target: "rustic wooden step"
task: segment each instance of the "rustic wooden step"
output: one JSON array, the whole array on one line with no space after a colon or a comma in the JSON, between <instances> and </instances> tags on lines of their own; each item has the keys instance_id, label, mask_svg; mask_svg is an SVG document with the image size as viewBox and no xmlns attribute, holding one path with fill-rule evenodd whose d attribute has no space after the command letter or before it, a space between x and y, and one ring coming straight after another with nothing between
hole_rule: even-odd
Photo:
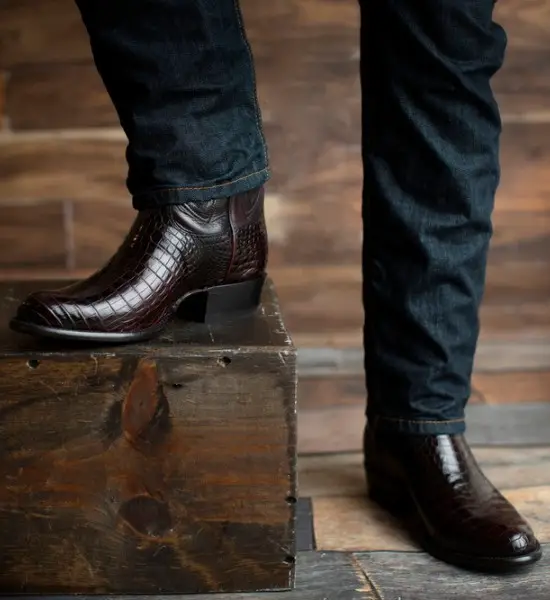
<instances>
[{"instance_id":1,"label":"rustic wooden step","mask_svg":"<svg viewBox=\"0 0 550 600\"><path fill-rule=\"evenodd\" d=\"M0 284L0 593L5 594L179 594L290 589L293 585L295 564L296 458L296 383L295 350L283 324L272 284L267 284L258 314L216 326L178 322L154 342L114 347L55 346L11 333L6 324L21 298L41 282Z\"/></svg>"}]
</instances>

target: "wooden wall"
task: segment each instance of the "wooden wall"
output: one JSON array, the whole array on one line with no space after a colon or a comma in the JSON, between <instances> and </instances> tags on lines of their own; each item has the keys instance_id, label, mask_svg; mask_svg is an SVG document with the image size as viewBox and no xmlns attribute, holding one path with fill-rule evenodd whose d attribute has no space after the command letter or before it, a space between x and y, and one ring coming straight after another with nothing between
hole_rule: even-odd
<instances>
[{"instance_id":1,"label":"wooden wall","mask_svg":"<svg viewBox=\"0 0 550 600\"><path fill-rule=\"evenodd\" d=\"M278 0L274 2L243 1L245 17L255 52L261 100L274 173L266 204L271 235L271 273L278 285L289 328L300 347L359 348L362 316L359 298L360 201L361 181L360 146L360 104L358 70L358 10L356 0ZM134 216L125 189L124 139L91 59L86 35L72 0L0 0L0 274L3 278L85 273L99 265L113 253ZM500 0L497 19L507 28L509 37L508 63L494 82L505 120L502 154L503 177L495 217L495 230L483 316L483 339L525 340L550 334L550 0Z\"/></svg>"}]
</instances>

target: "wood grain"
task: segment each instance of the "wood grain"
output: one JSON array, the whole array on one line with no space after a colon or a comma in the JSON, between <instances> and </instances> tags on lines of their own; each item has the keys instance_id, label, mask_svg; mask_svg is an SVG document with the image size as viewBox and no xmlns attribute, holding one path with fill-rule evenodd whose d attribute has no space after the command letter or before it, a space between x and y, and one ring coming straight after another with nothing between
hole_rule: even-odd
<instances>
[{"instance_id":1,"label":"wood grain","mask_svg":"<svg viewBox=\"0 0 550 600\"><path fill-rule=\"evenodd\" d=\"M0 70L0 131L6 128L7 124L6 98L6 88L8 73Z\"/></svg>"},{"instance_id":2,"label":"wood grain","mask_svg":"<svg viewBox=\"0 0 550 600\"><path fill-rule=\"evenodd\" d=\"M81 21L75 3L70 0L43 0L37 3L32 0L4 0L0 5L0 67L10 67L20 64L46 63L71 60L87 59L91 57L87 35Z\"/></svg>"},{"instance_id":3,"label":"wood grain","mask_svg":"<svg viewBox=\"0 0 550 600\"><path fill-rule=\"evenodd\" d=\"M247 28L256 59L261 98L266 120L296 132L296 139L301 139L296 128L309 127L308 136L326 140L325 131L329 128L331 136L341 137L341 131L356 138L359 119L359 89L357 73L358 47L358 6L351 1L313 0L299 3L295 0L287 0L262 8L251 0L242 2ZM74 5L67 0L46 0L37 13L31 2L4 3L0 13L0 40L1 64L12 68L14 95L22 104L13 102L11 116L16 128L45 127L97 126L118 123L108 98L91 64L86 34ZM493 82L505 119L527 118L534 115L548 119L548 48L544 41L548 15L543 1L521 3L516 0L497 6L496 18L507 27L510 43L505 65ZM32 112L32 100L39 102L42 110ZM286 132L289 148L293 146L291 133ZM64 92L68 86L77 93L68 95ZM88 62L79 66L70 64L75 60Z\"/></svg>"},{"instance_id":4,"label":"wood grain","mask_svg":"<svg viewBox=\"0 0 550 600\"><path fill-rule=\"evenodd\" d=\"M373 552L354 554L354 557L362 567L368 580L378 591L378 598L412 600L464 600L475 597L497 598L501 600L515 600L519 598L529 598L529 600L545 600L548 596L548 580L550 576L550 560L548 556L548 546L545 546L543 557L534 569L522 571L509 576L499 576L470 573L458 568L443 563L423 553L399 553L393 552L381 553Z\"/></svg>"},{"instance_id":5,"label":"wood grain","mask_svg":"<svg viewBox=\"0 0 550 600\"><path fill-rule=\"evenodd\" d=\"M136 214L127 198L121 198L119 202L107 202L99 200L95 202L77 202L72 204L73 218L72 230L74 255L73 264L79 268L94 268L107 262L119 246L128 232Z\"/></svg>"},{"instance_id":6,"label":"wood grain","mask_svg":"<svg viewBox=\"0 0 550 600\"><path fill-rule=\"evenodd\" d=\"M286 589L293 584L295 553L295 441L295 353L277 311L272 288L267 286L263 312L232 326L236 344L220 343L225 334L204 326L192 339L144 344L118 348L70 348L34 343L29 346L2 330L0 358L0 530L0 589L5 593L195 593ZM12 304L17 296L16 289L3 287L3 309ZM253 329L255 340L246 344Z\"/></svg>"},{"instance_id":7,"label":"wood grain","mask_svg":"<svg viewBox=\"0 0 550 600\"><path fill-rule=\"evenodd\" d=\"M323 551L389 551L393 550L408 551L421 550L417 542L411 537L402 524L373 502L362 496L315 497L313 504L315 532L318 549ZM503 494L531 524L535 533L541 542L550 542L550 534L548 502L550 501L550 485L545 487L523 488L516 490L504 490Z\"/></svg>"},{"instance_id":8,"label":"wood grain","mask_svg":"<svg viewBox=\"0 0 550 600\"><path fill-rule=\"evenodd\" d=\"M39 64L21 65L13 69L10 75L7 99L7 109L12 130L52 129L92 127L118 126L118 118L101 80L93 63L87 61L81 63L55 64L49 65Z\"/></svg>"},{"instance_id":9,"label":"wood grain","mask_svg":"<svg viewBox=\"0 0 550 600\"><path fill-rule=\"evenodd\" d=\"M489 445L530 446L543 445L548 442L548 423L550 419L550 404L537 402L499 405L469 404L466 409L467 435L470 443ZM304 454L316 454L360 451L362 447L362 435L365 421L364 406L340 406L300 410L298 417L299 441L299 453Z\"/></svg>"},{"instance_id":10,"label":"wood grain","mask_svg":"<svg viewBox=\"0 0 550 600\"><path fill-rule=\"evenodd\" d=\"M301 455L298 460L299 488L300 496L316 498L365 496L365 479L362 452L350 453L315 455ZM550 447L509 447L503 446L497 447L473 446L473 453L487 476L497 488L507 490L550 486Z\"/></svg>"},{"instance_id":11,"label":"wood grain","mask_svg":"<svg viewBox=\"0 0 550 600\"><path fill-rule=\"evenodd\" d=\"M477 372L473 374L472 384L482 402L489 404L499 404L533 402L550 402L550 370L540 371L515 371L496 373Z\"/></svg>"},{"instance_id":12,"label":"wood grain","mask_svg":"<svg viewBox=\"0 0 550 600\"><path fill-rule=\"evenodd\" d=\"M251 594L247 593L219 593L215 595L215 600L321 600L380 600L367 580L363 572L352 555L343 553L303 552L298 554L297 565L297 580L295 589L282 592L263 592ZM78 600L144 600L144 595L117 595L101 596L83 595ZM147 596L148 600L175 600L173 595L154 594ZM185 600L211 600L213 595L185 595ZM61 597L41 596L40 600L60 600ZM39 600L34 596L29 600Z\"/></svg>"},{"instance_id":13,"label":"wood grain","mask_svg":"<svg viewBox=\"0 0 550 600\"><path fill-rule=\"evenodd\" d=\"M67 251L65 233L64 205L60 202L52 201L26 206L9 205L1 207L0 230L0 267L6 269L19 269L31 266L51 268L65 268L67 263Z\"/></svg>"}]
</instances>

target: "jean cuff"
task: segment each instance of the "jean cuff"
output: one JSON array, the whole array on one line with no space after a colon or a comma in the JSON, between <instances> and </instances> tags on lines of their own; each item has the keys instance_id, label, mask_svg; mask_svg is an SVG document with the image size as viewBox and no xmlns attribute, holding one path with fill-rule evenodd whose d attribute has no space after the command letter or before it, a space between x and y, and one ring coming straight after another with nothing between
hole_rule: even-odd
<instances>
[{"instance_id":1,"label":"jean cuff","mask_svg":"<svg viewBox=\"0 0 550 600\"><path fill-rule=\"evenodd\" d=\"M183 186L163 188L159 188L135 195L132 200L135 210L141 210L161 207L166 205L181 204L189 202L197 202L211 200L217 198L227 197L243 193L263 185L271 177L268 167L253 172L228 182L212 185Z\"/></svg>"},{"instance_id":2,"label":"jean cuff","mask_svg":"<svg viewBox=\"0 0 550 600\"><path fill-rule=\"evenodd\" d=\"M386 431L389 433L400 433L414 435L451 435L464 433L466 426L464 418L459 418L447 420L422 420L397 418L378 415L368 415L368 419L371 424L375 426L377 430Z\"/></svg>"}]
</instances>

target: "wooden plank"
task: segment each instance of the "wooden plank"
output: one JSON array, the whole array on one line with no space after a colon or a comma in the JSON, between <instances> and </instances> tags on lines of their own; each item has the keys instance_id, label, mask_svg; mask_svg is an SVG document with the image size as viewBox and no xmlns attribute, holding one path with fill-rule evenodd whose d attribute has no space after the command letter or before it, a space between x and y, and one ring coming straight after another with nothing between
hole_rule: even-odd
<instances>
[{"instance_id":1,"label":"wooden plank","mask_svg":"<svg viewBox=\"0 0 550 600\"><path fill-rule=\"evenodd\" d=\"M350 555L339 553L302 552L297 557L297 575L296 588L292 591L257 593L253 594L225 593L216 594L215 600L321 600L380 600L375 593L366 579L362 570ZM147 600L212 600L212 595L197 595L193 594L184 596L164 595L153 595L147 596ZM129 595L91 596L79 596L79 600L144 600L144 596ZM53 596L40 596L40 600L66 600L67 597ZM39 600L35 596L28 600Z\"/></svg>"},{"instance_id":2,"label":"wooden plank","mask_svg":"<svg viewBox=\"0 0 550 600\"><path fill-rule=\"evenodd\" d=\"M74 258L73 266L80 268L89 268L94 269L108 261L120 245L128 232L136 216L136 212L127 198L121 198L119 202L113 201L107 202L100 200L96 201L72 203L72 227ZM98 208L101 218L98 220Z\"/></svg>"},{"instance_id":3,"label":"wooden plank","mask_svg":"<svg viewBox=\"0 0 550 600\"><path fill-rule=\"evenodd\" d=\"M501 24L507 31L510 49L520 48L525 49L536 49L547 48L547 43L550 33L550 5L544 0L508 0L504 2L499 2L495 8L495 20Z\"/></svg>"},{"instance_id":4,"label":"wooden plank","mask_svg":"<svg viewBox=\"0 0 550 600\"><path fill-rule=\"evenodd\" d=\"M312 408L318 408L330 406L363 406L365 403L365 384L364 377L360 376L336 377L327 376L325 377L320 376L318 377L300 377L298 384L298 404L300 410Z\"/></svg>"},{"instance_id":5,"label":"wooden plank","mask_svg":"<svg viewBox=\"0 0 550 600\"><path fill-rule=\"evenodd\" d=\"M374 551L418 551L419 547L416 541L402 524L379 506L365 497L357 496L316 497L313 502L315 535L318 549L322 551L343 551L347 552ZM550 534L548 502L550 501L550 486L545 487L525 488L517 490L504 490L504 494L529 521L539 539L544 542L550 542Z\"/></svg>"},{"instance_id":6,"label":"wooden plank","mask_svg":"<svg viewBox=\"0 0 550 600\"><path fill-rule=\"evenodd\" d=\"M95 202L104 199L128 198L125 186L126 169L124 154L126 143L117 133L117 139L88 139L80 134L66 139L61 136L8 136L0 139L0 178L2 182L0 205L8 203L31 204L51 198L70 201L75 200L89 200Z\"/></svg>"},{"instance_id":7,"label":"wooden plank","mask_svg":"<svg viewBox=\"0 0 550 600\"><path fill-rule=\"evenodd\" d=\"M548 47L545 45L534 49L511 47L507 53L503 67L492 80L492 85L504 123L523 121L549 122L550 118L550 112L547 99L550 92L549 78L550 74L550 53ZM500 5L505 6L509 2L505 2Z\"/></svg>"},{"instance_id":8,"label":"wooden plank","mask_svg":"<svg viewBox=\"0 0 550 600\"><path fill-rule=\"evenodd\" d=\"M65 220L63 203L52 201L31 205L10 205L1 207L0 232L0 267L4 269L19 269L33 265L51 268L64 268L67 263L67 246L65 232Z\"/></svg>"},{"instance_id":9,"label":"wooden plank","mask_svg":"<svg viewBox=\"0 0 550 600\"><path fill-rule=\"evenodd\" d=\"M395 550L409 551L418 549L417 545L400 523L376 504L366 498L366 484L361 453L315 456L301 456L298 463L299 469L300 494L313 497L314 522L317 547L322 550L354 551L359 550L388 551ZM546 542L550 541L550 508L547 503L550 498L550 446L538 448L474 448L474 453L484 471L489 478L532 524L540 538Z\"/></svg>"},{"instance_id":10,"label":"wooden plank","mask_svg":"<svg viewBox=\"0 0 550 600\"><path fill-rule=\"evenodd\" d=\"M298 400L300 410L314 408L342 406L364 406L366 400L365 379L364 375L334 376L300 377L298 385ZM520 383L515 381L513 377L509 377L513 384L512 390L517 394L512 397L506 395L506 383L502 382L498 388L499 393L504 395L504 401L515 402L517 395L520 391ZM474 403L484 401L482 393L479 389L474 389L469 402ZM550 374L547 374L549 379L543 399L550 400ZM498 374L489 381L488 388L492 382L494 388L499 385ZM533 383L532 387L542 394L541 384ZM498 397L492 396L493 403L499 403ZM531 378L524 373L524 378L531 382ZM544 386L547 383L545 379Z\"/></svg>"},{"instance_id":11,"label":"wooden plank","mask_svg":"<svg viewBox=\"0 0 550 600\"><path fill-rule=\"evenodd\" d=\"M361 452L350 453L315 455L301 455L298 461L299 495L315 499L319 498L364 496L366 488L363 467L363 457ZM504 490L515 490L523 488L550 487L550 447L498 447L474 446L473 451L484 472L497 488Z\"/></svg>"},{"instance_id":12,"label":"wooden plank","mask_svg":"<svg viewBox=\"0 0 550 600\"><path fill-rule=\"evenodd\" d=\"M496 373L478 372L473 375L472 384L475 389L480 400L489 404L500 404L522 402L550 402L550 370L544 370L540 371L517 371Z\"/></svg>"},{"instance_id":13,"label":"wooden plank","mask_svg":"<svg viewBox=\"0 0 550 600\"><path fill-rule=\"evenodd\" d=\"M85 59L90 59L91 53L87 36L75 4L70 0L43 0L37 3L32 0L4 0L0 5L0 67L11 67L18 64L38 63Z\"/></svg>"},{"instance_id":14,"label":"wooden plank","mask_svg":"<svg viewBox=\"0 0 550 600\"><path fill-rule=\"evenodd\" d=\"M510 372L529 372L535 380L540 374L544 382L544 374L548 369L550 361L550 338L543 337L539 338L519 337L511 340L491 340L482 338L478 345L475 358L474 373L485 374L504 374ZM359 347L312 347L304 346L299 349L298 364L301 379L330 377L334 378L353 377L358 377L363 380L364 351ZM528 397L523 400L535 401L535 398Z\"/></svg>"},{"instance_id":15,"label":"wooden plank","mask_svg":"<svg viewBox=\"0 0 550 600\"><path fill-rule=\"evenodd\" d=\"M548 596L548 581L550 577L550 548L546 544L542 560L533 569L529 569L507 576L484 575L465 571L437 560L424 553L374 552L355 554L368 580L377 591L377 599L396 600L465 600L476 597L497 598L501 600L515 600L519 598L527 598L531 600L546 600Z\"/></svg>"},{"instance_id":16,"label":"wooden plank","mask_svg":"<svg viewBox=\"0 0 550 600\"><path fill-rule=\"evenodd\" d=\"M0 589L5 593L196 593L288 589L294 582L296 497L295 352L278 312L273 287L266 286L263 310L233 326L234 344L208 327L197 328L193 338L172 336L170 353L163 352L162 339L126 347L73 348L36 343L29 346L1 330L0 373L0 518ZM17 295L12 288L3 286L4 307Z\"/></svg>"},{"instance_id":17,"label":"wooden plank","mask_svg":"<svg viewBox=\"0 0 550 600\"><path fill-rule=\"evenodd\" d=\"M357 496L316 497L313 502L315 535L318 549L322 551L412 551L419 550L418 544L408 531L405 526L376 504L365 497ZM548 523L550 512L548 505L550 498L550 486L545 487L525 488L517 490L506 490L502 492L529 521L541 542L550 542L550 527Z\"/></svg>"},{"instance_id":18,"label":"wooden plank","mask_svg":"<svg viewBox=\"0 0 550 600\"><path fill-rule=\"evenodd\" d=\"M530 446L543 445L548 442L548 422L550 422L550 403L522 403L520 404L507 404L498 406L481 404L468 405L466 412L469 442L473 444L494 445ZM331 408L307 409L301 410L298 416L299 444L299 452L303 454L311 454L360 451L362 447L362 435L365 419L363 406L342 406Z\"/></svg>"},{"instance_id":19,"label":"wooden plank","mask_svg":"<svg viewBox=\"0 0 550 600\"><path fill-rule=\"evenodd\" d=\"M8 75L6 72L0 70L0 131L6 128L7 123L6 112L6 86Z\"/></svg>"},{"instance_id":20,"label":"wooden plank","mask_svg":"<svg viewBox=\"0 0 550 600\"><path fill-rule=\"evenodd\" d=\"M88 61L83 63L41 64L20 65L11 71L7 96L7 110L12 130L46 129L118 126L118 118L101 80L93 63Z\"/></svg>"}]
</instances>

